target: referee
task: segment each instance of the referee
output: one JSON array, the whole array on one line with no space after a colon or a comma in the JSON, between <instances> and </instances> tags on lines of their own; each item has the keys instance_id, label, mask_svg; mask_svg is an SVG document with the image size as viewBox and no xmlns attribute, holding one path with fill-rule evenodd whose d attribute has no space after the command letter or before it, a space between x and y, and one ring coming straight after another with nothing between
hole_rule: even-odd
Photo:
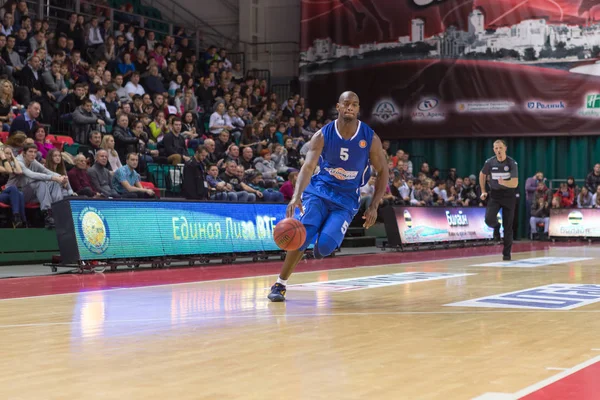
<instances>
[{"instance_id":1,"label":"referee","mask_svg":"<svg viewBox=\"0 0 600 400\"><path fill-rule=\"evenodd\" d=\"M507 145L504 140L496 140L493 145L493 149L496 156L491 158L486 161L479 175L479 181L481 189L481 200L485 200L488 196L486 189L486 185L487 175L491 175L491 179L490 184L491 190L485 216L485 223L490 227L494 229L494 239L499 241L500 235L500 224L496 216L501 208L504 231L503 261L511 261L511 251L513 240L513 222L516 204L516 194L518 183L518 168L517 163L510 157L506 156Z\"/></svg>"}]
</instances>

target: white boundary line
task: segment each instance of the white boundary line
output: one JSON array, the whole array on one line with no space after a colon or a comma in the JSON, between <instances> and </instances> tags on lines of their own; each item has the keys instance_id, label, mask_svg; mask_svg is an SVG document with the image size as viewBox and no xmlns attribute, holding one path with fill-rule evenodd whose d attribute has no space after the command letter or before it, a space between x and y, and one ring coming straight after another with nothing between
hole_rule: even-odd
<instances>
[{"instance_id":1,"label":"white boundary line","mask_svg":"<svg viewBox=\"0 0 600 400\"><path fill-rule=\"evenodd\" d=\"M575 373L600 361L600 356L595 357L590 359L573 367L565 369L559 368L545 368L548 370L561 370L563 371L512 394L506 393L487 393L472 399L475 400L517 400L563 379Z\"/></svg>"},{"instance_id":2,"label":"white boundary line","mask_svg":"<svg viewBox=\"0 0 600 400\"><path fill-rule=\"evenodd\" d=\"M560 380L577 372L600 361L600 356L597 356L573 367L567 369L560 373L539 382L515 393L516 398L520 398L530 394Z\"/></svg>"},{"instance_id":3,"label":"white boundary line","mask_svg":"<svg viewBox=\"0 0 600 400\"><path fill-rule=\"evenodd\" d=\"M176 286L207 283L212 282L223 282L227 281L249 279L271 277L277 274L268 274L266 275L257 275L244 277L197 281L177 283L170 283L146 286L103 289L53 294L35 296L17 297L4 299L0 299L0 302L37 298L71 295L76 295L84 293L89 293L106 292L122 290L132 290L171 286ZM491 255L482 255L450 258L403 262L379 265L360 266L343 268L297 272L293 275L346 270L361 268L372 268L396 266L400 266L412 264L418 264L434 262L470 259L488 257L497 257L496 253ZM512 254L523 254L541 250L530 250L514 253ZM19 279L25 279L31 277L24 277ZM374 253L364 254L371 255Z\"/></svg>"}]
</instances>

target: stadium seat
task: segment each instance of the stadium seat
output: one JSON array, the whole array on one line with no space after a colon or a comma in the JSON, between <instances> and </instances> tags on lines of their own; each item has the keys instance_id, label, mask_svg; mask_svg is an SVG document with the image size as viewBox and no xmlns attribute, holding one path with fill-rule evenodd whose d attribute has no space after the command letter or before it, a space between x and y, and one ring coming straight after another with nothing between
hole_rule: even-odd
<instances>
[{"instance_id":1,"label":"stadium seat","mask_svg":"<svg viewBox=\"0 0 600 400\"><path fill-rule=\"evenodd\" d=\"M9 132L0 132L0 142L4 143L8 137L9 136Z\"/></svg>"},{"instance_id":2,"label":"stadium seat","mask_svg":"<svg viewBox=\"0 0 600 400\"><path fill-rule=\"evenodd\" d=\"M6 209L11 208L11 206L7 204L3 203L0 202L0 209Z\"/></svg>"},{"instance_id":3,"label":"stadium seat","mask_svg":"<svg viewBox=\"0 0 600 400\"><path fill-rule=\"evenodd\" d=\"M74 139L69 136L57 135L55 138L57 142L66 144L71 145L75 144L74 143Z\"/></svg>"},{"instance_id":4,"label":"stadium seat","mask_svg":"<svg viewBox=\"0 0 600 400\"><path fill-rule=\"evenodd\" d=\"M154 184L150 182L146 182L142 181L141 184L145 189L151 189L154 191L156 198L160 198L160 190L154 186Z\"/></svg>"},{"instance_id":5,"label":"stadium seat","mask_svg":"<svg viewBox=\"0 0 600 400\"><path fill-rule=\"evenodd\" d=\"M26 209L38 209L40 208L40 204L38 203L26 203L25 206Z\"/></svg>"}]
</instances>

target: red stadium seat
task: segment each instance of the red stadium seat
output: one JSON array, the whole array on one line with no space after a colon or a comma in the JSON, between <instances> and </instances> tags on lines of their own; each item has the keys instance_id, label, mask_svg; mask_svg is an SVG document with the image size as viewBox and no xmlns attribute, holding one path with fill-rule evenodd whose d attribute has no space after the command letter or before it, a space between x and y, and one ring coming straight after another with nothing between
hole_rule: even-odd
<instances>
[{"instance_id":1,"label":"red stadium seat","mask_svg":"<svg viewBox=\"0 0 600 400\"><path fill-rule=\"evenodd\" d=\"M150 182L144 182L142 181L141 183L142 187L146 188L147 189L152 189L155 193L156 198L160 198L160 190L154 186L154 184Z\"/></svg>"},{"instance_id":2,"label":"red stadium seat","mask_svg":"<svg viewBox=\"0 0 600 400\"><path fill-rule=\"evenodd\" d=\"M8 137L9 136L9 132L0 132L0 142L4 143Z\"/></svg>"},{"instance_id":3,"label":"red stadium seat","mask_svg":"<svg viewBox=\"0 0 600 400\"><path fill-rule=\"evenodd\" d=\"M4 203L1 203L0 201L0 209L4 209L11 208L11 206Z\"/></svg>"},{"instance_id":4,"label":"red stadium seat","mask_svg":"<svg viewBox=\"0 0 600 400\"><path fill-rule=\"evenodd\" d=\"M73 145L74 143L74 139L68 136L57 135L56 137L55 135L55 140L60 143L68 144L69 145Z\"/></svg>"},{"instance_id":5,"label":"red stadium seat","mask_svg":"<svg viewBox=\"0 0 600 400\"><path fill-rule=\"evenodd\" d=\"M38 203L26 203L25 206L26 209L38 209L40 208L40 204Z\"/></svg>"},{"instance_id":6,"label":"red stadium seat","mask_svg":"<svg viewBox=\"0 0 600 400\"><path fill-rule=\"evenodd\" d=\"M53 142L57 141L56 138L56 136L51 134L48 134L46 138L48 141Z\"/></svg>"}]
</instances>

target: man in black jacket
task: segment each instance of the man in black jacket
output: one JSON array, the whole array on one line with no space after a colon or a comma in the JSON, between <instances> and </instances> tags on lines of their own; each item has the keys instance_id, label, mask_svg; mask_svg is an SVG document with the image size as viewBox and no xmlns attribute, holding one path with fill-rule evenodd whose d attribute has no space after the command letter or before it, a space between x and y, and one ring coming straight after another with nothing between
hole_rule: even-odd
<instances>
[{"instance_id":1,"label":"man in black jacket","mask_svg":"<svg viewBox=\"0 0 600 400\"><path fill-rule=\"evenodd\" d=\"M196 150L194 157L189 160L185 165L183 171L183 175L182 194L185 199L204 200L208 199L208 192L206 180L206 173L204 167L204 161L209 153L201 144Z\"/></svg>"},{"instance_id":2,"label":"man in black jacket","mask_svg":"<svg viewBox=\"0 0 600 400\"><path fill-rule=\"evenodd\" d=\"M114 128L112 133L115 141L115 149L119 155L119 157L123 163L125 163L127 153L137 153L138 151L139 138L130 132L129 128L129 117L125 114L120 114L117 121L117 124Z\"/></svg>"},{"instance_id":3,"label":"man in black jacket","mask_svg":"<svg viewBox=\"0 0 600 400\"><path fill-rule=\"evenodd\" d=\"M190 160L190 158L187 154L187 149L184 137L180 134L182 129L182 123L180 118L174 117L172 124L172 131L166 134L162 142L165 154L172 165L176 165L182 163L182 160L186 162Z\"/></svg>"}]
</instances>

